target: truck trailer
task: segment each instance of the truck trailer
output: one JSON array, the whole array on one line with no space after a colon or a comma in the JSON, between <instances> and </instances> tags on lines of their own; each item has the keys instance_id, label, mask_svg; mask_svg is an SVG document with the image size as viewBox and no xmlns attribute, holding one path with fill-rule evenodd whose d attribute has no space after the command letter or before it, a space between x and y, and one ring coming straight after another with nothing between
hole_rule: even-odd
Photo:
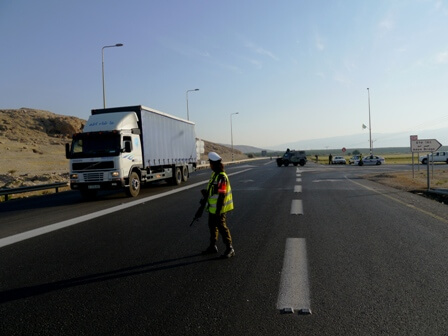
<instances>
[{"instance_id":1,"label":"truck trailer","mask_svg":"<svg viewBox=\"0 0 448 336\"><path fill-rule=\"evenodd\" d=\"M141 105L133 106L117 107L101 109L93 109L81 133L74 134L71 144L66 144L66 156L69 160L70 186L72 190L79 190L83 198L90 199L95 198L99 190L125 189L127 196L134 197L138 195L142 184L153 181L166 180L177 185L188 179L190 173L196 169L198 158L194 123Z\"/></svg>"}]
</instances>

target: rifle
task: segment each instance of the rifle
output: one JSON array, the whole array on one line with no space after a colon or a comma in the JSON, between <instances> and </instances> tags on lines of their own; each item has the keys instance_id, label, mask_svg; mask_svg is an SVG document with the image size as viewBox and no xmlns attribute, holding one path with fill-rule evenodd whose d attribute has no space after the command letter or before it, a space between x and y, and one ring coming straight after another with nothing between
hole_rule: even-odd
<instances>
[{"instance_id":1,"label":"rifle","mask_svg":"<svg viewBox=\"0 0 448 336\"><path fill-rule=\"evenodd\" d=\"M194 222L200 219L204 211L207 201L207 200L204 196L200 201L200 206L196 212L194 217L190 225L191 226L192 226Z\"/></svg>"}]
</instances>

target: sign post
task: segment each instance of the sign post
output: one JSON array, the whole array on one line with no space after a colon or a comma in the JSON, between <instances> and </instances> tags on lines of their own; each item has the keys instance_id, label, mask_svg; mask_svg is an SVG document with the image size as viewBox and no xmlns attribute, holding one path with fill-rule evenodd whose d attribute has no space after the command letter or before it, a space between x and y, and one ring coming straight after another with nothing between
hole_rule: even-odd
<instances>
[{"instance_id":1,"label":"sign post","mask_svg":"<svg viewBox=\"0 0 448 336\"><path fill-rule=\"evenodd\" d=\"M440 142L435 139L428 139L412 140L412 136L411 139L411 149L412 153L417 152L430 152L432 153L438 150L442 145ZM429 155L428 153L427 166L427 185L428 191L430 188L429 165Z\"/></svg>"},{"instance_id":2,"label":"sign post","mask_svg":"<svg viewBox=\"0 0 448 336\"><path fill-rule=\"evenodd\" d=\"M418 135L411 135L410 138L410 144L412 155L412 172L413 178L415 178L414 169L414 152L412 150L412 141L417 141L418 139ZM418 168L419 170L419 165Z\"/></svg>"}]
</instances>

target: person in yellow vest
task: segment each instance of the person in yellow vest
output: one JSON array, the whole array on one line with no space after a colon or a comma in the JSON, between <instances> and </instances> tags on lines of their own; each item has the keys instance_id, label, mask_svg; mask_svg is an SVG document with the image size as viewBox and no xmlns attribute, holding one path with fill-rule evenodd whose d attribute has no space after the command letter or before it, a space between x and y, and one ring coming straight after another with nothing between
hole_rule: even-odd
<instances>
[{"instance_id":1,"label":"person in yellow vest","mask_svg":"<svg viewBox=\"0 0 448 336\"><path fill-rule=\"evenodd\" d=\"M231 234L226 221L226 216L228 212L234 209L231 188L228 176L224 171L224 167L222 162L222 158L215 152L210 152L208 155L210 166L212 170L212 174L206 189L200 190L207 201L206 209L209 213L208 224L210 232L210 246L201 254L213 254L218 252L217 243L219 234L221 234L223 241L226 246L226 249L222 257L227 258L235 256L235 252L233 248Z\"/></svg>"}]
</instances>

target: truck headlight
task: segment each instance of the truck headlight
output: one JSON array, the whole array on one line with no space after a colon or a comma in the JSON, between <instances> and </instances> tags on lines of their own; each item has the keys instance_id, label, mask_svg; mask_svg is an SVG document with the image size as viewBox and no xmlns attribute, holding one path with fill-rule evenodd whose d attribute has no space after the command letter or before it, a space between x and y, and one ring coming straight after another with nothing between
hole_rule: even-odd
<instances>
[{"instance_id":1,"label":"truck headlight","mask_svg":"<svg viewBox=\"0 0 448 336\"><path fill-rule=\"evenodd\" d=\"M70 179L77 180L78 178L78 174L70 174Z\"/></svg>"},{"instance_id":2,"label":"truck headlight","mask_svg":"<svg viewBox=\"0 0 448 336\"><path fill-rule=\"evenodd\" d=\"M119 175L120 175L118 171L115 171L111 173L111 176L114 177L119 177Z\"/></svg>"}]
</instances>

